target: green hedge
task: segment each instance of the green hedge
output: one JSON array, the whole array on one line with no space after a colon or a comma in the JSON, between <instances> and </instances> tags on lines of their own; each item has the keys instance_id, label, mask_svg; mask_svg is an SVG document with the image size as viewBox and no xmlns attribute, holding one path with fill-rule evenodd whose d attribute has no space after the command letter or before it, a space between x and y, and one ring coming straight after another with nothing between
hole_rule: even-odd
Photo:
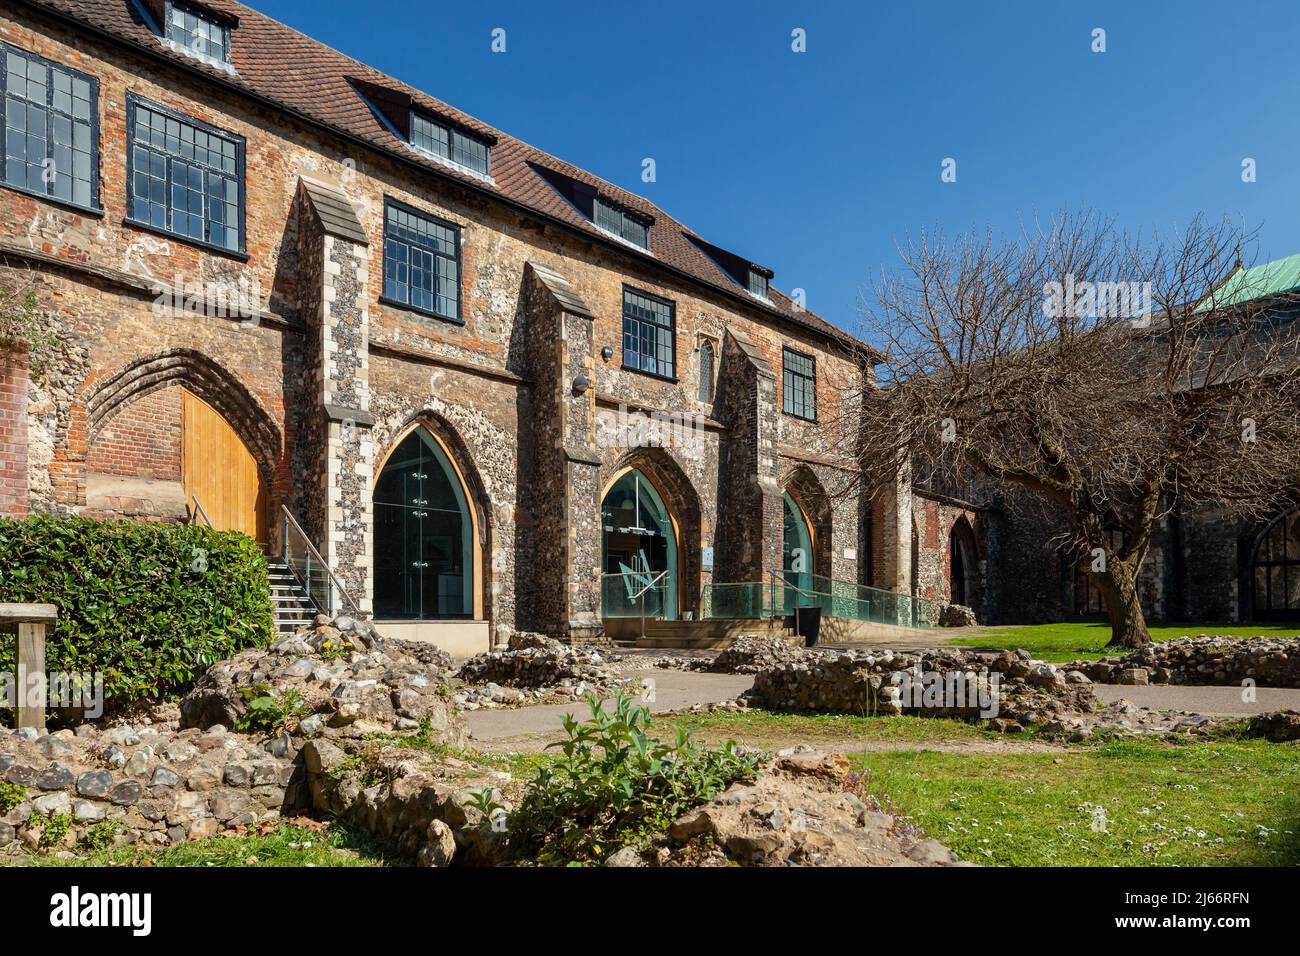
<instances>
[{"instance_id":1,"label":"green hedge","mask_svg":"<svg viewBox=\"0 0 1300 956\"><path fill-rule=\"evenodd\" d=\"M182 525L39 516L21 520L0 520L0 602L53 603L60 617L46 639L46 668L103 674L105 699L119 704L142 699L170 698L184 692L210 665L246 648L269 642L274 636L266 560L256 542L242 534ZM0 634L0 670L15 671L16 640Z\"/></svg>"}]
</instances>

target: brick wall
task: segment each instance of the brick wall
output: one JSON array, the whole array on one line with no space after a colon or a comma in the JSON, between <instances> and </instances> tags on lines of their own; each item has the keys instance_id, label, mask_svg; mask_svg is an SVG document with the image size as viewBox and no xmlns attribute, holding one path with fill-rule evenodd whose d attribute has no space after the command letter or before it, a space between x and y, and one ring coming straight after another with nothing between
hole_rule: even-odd
<instances>
[{"instance_id":1,"label":"brick wall","mask_svg":"<svg viewBox=\"0 0 1300 956\"><path fill-rule=\"evenodd\" d=\"M148 394L125 406L103 426L92 443L87 456L86 467L88 473L114 476L177 481L181 479L181 387L173 386Z\"/></svg>"},{"instance_id":2,"label":"brick wall","mask_svg":"<svg viewBox=\"0 0 1300 956\"><path fill-rule=\"evenodd\" d=\"M0 517L24 516L28 513L27 448L28 371L25 355L0 351Z\"/></svg>"}]
</instances>

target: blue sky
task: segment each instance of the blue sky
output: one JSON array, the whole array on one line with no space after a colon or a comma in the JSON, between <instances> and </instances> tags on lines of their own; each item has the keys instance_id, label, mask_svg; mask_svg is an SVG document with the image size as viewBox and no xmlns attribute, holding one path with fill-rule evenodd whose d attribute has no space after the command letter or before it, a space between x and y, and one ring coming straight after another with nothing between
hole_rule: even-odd
<instances>
[{"instance_id":1,"label":"blue sky","mask_svg":"<svg viewBox=\"0 0 1300 956\"><path fill-rule=\"evenodd\" d=\"M1174 229L1200 211L1258 229L1258 262L1300 251L1300 125L1295 118L1295 45L1300 5L1293 2L967 2L883 3L669 2L624 3L251 0L261 11L610 181L646 196L713 242L773 268L779 289L805 288L808 307L856 332L858 297L882 268L897 267L896 239L936 223L951 232L990 225L1004 233L1065 207L1091 206L1133 229ZM806 30L807 52L791 52L791 30ZM640 181L644 157L655 158L657 182ZM943 159L956 159L956 183L941 182ZM505 29L506 53L491 52L491 32ZM1255 159L1257 181L1242 183L1242 160ZM1105 29L1106 53L1092 53L1093 29Z\"/></svg>"}]
</instances>

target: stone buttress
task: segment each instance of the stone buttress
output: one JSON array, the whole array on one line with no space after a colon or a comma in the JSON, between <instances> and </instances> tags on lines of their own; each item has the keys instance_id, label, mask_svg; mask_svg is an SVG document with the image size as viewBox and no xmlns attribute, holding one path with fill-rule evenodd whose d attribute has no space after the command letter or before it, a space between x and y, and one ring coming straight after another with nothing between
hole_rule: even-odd
<instances>
[{"instance_id":1,"label":"stone buttress","mask_svg":"<svg viewBox=\"0 0 1300 956\"><path fill-rule=\"evenodd\" d=\"M318 279L311 286L316 301L304 303L303 314L310 326L315 355L309 347L309 405L306 416L306 441L317 454L308 460L321 462L317 477L319 494L304 493L304 526L363 613L371 610L373 547L372 480L375 468L368 367L369 327L367 280L370 249L355 208L338 186L303 177L300 187L305 212L300 240L302 277Z\"/></svg>"}]
</instances>

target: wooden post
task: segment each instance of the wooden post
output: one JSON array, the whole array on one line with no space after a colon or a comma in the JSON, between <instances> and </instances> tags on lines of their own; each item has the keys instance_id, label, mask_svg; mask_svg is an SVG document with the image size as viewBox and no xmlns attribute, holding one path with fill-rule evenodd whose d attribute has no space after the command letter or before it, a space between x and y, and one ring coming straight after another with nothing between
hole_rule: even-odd
<instances>
[{"instance_id":1,"label":"wooden post","mask_svg":"<svg viewBox=\"0 0 1300 956\"><path fill-rule=\"evenodd\" d=\"M7 630L9 625L17 625L17 671L14 682L14 688L17 699L16 706L17 728L32 727L43 730L45 724L45 706L47 689L45 665L45 643L46 625L57 621L57 608L50 604L0 603L0 628ZM28 686L38 688L39 696L36 700L29 700Z\"/></svg>"}]
</instances>

